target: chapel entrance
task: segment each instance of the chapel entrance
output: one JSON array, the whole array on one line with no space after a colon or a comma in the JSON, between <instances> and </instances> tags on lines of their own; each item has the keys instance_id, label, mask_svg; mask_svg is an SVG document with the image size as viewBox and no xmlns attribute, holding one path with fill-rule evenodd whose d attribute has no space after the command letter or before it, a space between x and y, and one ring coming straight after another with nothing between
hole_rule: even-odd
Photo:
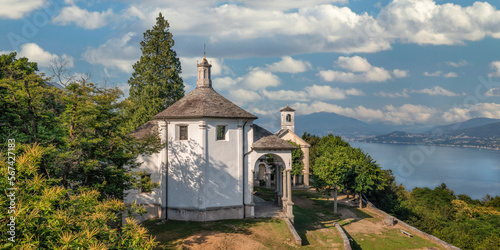
<instances>
[{"instance_id":1,"label":"chapel entrance","mask_svg":"<svg viewBox=\"0 0 500 250\"><path fill-rule=\"evenodd\" d=\"M287 174L291 173L281 156L277 154L268 153L260 156L256 162L254 168L254 187L259 187L266 188L266 193L269 189L273 190L274 195L274 199L270 200L269 195L266 195L267 200L266 200L254 195L255 211L255 217L258 218L285 217L289 217L293 220L291 196L291 183Z\"/></svg>"}]
</instances>

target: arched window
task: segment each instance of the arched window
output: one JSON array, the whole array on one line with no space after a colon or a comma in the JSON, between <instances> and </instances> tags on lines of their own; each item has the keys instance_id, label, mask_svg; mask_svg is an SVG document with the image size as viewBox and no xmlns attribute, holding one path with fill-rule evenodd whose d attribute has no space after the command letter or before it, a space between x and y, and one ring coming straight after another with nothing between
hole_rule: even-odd
<instances>
[{"instance_id":1,"label":"arched window","mask_svg":"<svg viewBox=\"0 0 500 250\"><path fill-rule=\"evenodd\" d=\"M291 122L291 116L292 115L288 114L286 116L286 122Z\"/></svg>"}]
</instances>

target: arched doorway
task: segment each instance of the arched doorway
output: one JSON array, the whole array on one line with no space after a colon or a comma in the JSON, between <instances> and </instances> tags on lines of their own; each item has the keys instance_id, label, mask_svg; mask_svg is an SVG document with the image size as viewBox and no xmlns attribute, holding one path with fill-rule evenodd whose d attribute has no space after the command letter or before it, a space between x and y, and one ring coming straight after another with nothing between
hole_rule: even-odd
<instances>
[{"instance_id":1,"label":"arched doorway","mask_svg":"<svg viewBox=\"0 0 500 250\"><path fill-rule=\"evenodd\" d=\"M275 212L275 210L282 210L286 216L293 220L293 213L292 209L293 205L291 198L291 179L290 175L291 169L291 156L290 151L254 151L252 157L253 159L257 158L253 164L254 180L254 186L261 186L265 182L265 187L274 189L274 201L263 202L259 197L254 197L255 211L255 217L273 217L280 214ZM271 177L274 176L274 185L271 185Z\"/></svg>"}]
</instances>

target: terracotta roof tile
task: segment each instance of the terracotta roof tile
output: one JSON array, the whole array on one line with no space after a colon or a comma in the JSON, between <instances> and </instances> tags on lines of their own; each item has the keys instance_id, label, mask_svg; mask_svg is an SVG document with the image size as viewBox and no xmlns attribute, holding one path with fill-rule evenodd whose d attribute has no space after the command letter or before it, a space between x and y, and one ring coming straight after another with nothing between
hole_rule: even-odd
<instances>
[{"instance_id":1,"label":"terracotta roof tile","mask_svg":"<svg viewBox=\"0 0 500 250\"><path fill-rule=\"evenodd\" d=\"M135 137L137 139L141 139L150 135L155 135L153 134L158 133L158 125L157 121L156 121L152 120L154 121L149 121L139 127L135 130L131 132L131 135Z\"/></svg>"},{"instance_id":2,"label":"terracotta roof tile","mask_svg":"<svg viewBox=\"0 0 500 250\"><path fill-rule=\"evenodd\" d=\"M244 110L219 94L211 87L198 87L169 107L154 116L153 119L190 118L230 118L257 119L258 117Z\"/></svg>"},{"instance_id":3,"label":"terracotta roof tile","mask_svg":"<svg viewBox=\"0 0 500 250\"><path fill-rule=\"evenodd\" d=\"M296 111L287 105L286 107L280 110L281 111Z\"/></svg>"},{"instance_id":4,"label":"terracotta roof tile","mask_svg":"<svg viewBox=\"0 0 500 250\"><path fill-rule=\"evenodd\" d=\"M286 141L281 139L277 136L273 134L265 129L255 124L253 125L254 143L252 144L252 148L258 150L291 150L297 148Z\"/></svg>"}]
</instances>

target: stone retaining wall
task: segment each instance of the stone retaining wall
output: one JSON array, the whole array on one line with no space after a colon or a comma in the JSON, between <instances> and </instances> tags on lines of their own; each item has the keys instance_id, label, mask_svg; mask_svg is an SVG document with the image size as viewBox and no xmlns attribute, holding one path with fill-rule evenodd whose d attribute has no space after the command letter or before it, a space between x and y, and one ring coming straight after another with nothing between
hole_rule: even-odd
<instances>
[{"instance_id":1,"label":"stone retaining wall","mask_svg":"<svg viewBox=\"0 0 500 250\"><path fill-rule=\"evenodd\" d=\"M345 233L340 225L336 222L335 221L335 226L339 233L343 241L344 247L345 250L352 250L349 239Z\"/></svg>"},{"instance_id":2,"label":"stone retaining wall","mask_svg":"<svg viewBox=\"0 0 500 250\"><path fill-rule=\"evenodd\" d=\"M296 244L300 246L302 245L302 241L300 237L296 231L290 219L285 217L284 219L290 231L294 237L295 241Z\"/></svg>"}]
</instances>

